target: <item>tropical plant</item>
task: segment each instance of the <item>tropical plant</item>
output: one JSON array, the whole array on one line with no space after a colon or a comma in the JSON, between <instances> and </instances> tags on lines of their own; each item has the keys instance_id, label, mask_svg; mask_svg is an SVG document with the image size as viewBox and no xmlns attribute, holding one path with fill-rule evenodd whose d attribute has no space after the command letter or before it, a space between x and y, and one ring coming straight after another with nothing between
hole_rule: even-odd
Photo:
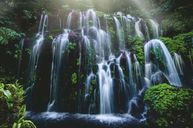
<instances>
[{"instance_id":1,"label":"tropical plant","mask_svg":"<svg viewBox=\"0 0 193 128\"><path fill-rule=\"evenodd\" d=\"M161 84L159 85L153 86L148 89L145 94L144 99L144 100L148 107L148 112L147 110L148 117L147 122L150 128L177 128L175 127L182 128L190 128L193 124L192 120L193 108L193 90L189 89L182 88L178 88L167 84Z\"/></svg>"},{"instance_id":2,"label":"tropical plant","mask_svg":"<svg viewBox=\"0 0 193 128\"><path fill-rule=\"evenodd\" d=\"M0 127L5 128L9 128L13 126L13 128L34 128L35 126L31 121L25 120L24 119L24 115L26 111L24 104L23 106L24 96L24 91L21 85L17 84L19 83L17 82L14 84L6 84L0 83L0 115L4 115L2 116L0 116Z\"/></svg>"},{"instance_id":3,"label":"tropical plant","mask_svg":"<svg viewBox=\"0 0 193 128\"><path fill-rule=\"evenodd\" d=\"M13 30L5 27L0 27L0 43L1 45L5 45L9 43L9 41L12 41L21 37L21 34L20 34Z\"/></svg>"}]
</instances>

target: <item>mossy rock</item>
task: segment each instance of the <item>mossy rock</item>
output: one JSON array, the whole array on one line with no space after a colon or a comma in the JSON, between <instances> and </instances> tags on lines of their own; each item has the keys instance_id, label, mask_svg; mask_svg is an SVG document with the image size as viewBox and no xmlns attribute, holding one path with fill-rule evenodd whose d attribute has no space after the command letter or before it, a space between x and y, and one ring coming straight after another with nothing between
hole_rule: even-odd
<instances>
[{"instance_id":1,"label":"mossy rock","mask_svg":"<svg viewBox=\"0 0 193 128\"><path fill-rule=\"evenodd\" d=\"M161 84L159 85L153 86L148 89L145 94L144 99L144 100L148 107L148 113L147 111L148 117L147 122L150 127L163 128L177 128L175 127L182 128L190 128L193 124L192 116L193 112L193 90L189 89L181 88L174 87L167 84Z\"/></svg>"}]
</instances>

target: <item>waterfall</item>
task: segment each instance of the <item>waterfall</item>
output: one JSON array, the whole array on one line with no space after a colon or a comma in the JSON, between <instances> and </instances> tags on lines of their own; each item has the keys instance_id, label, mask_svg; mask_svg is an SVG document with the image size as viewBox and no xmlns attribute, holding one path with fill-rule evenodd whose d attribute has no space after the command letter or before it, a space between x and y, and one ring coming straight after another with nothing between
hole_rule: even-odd
<instances>
[{"instance_id":1,"label":"waterfall","mask_svg":"<svg viewBox=\"0 0 193 128\"><path fill-rule=\"evenodd\" d=\"M142 63L138 61L136 51L132 47L128 39L137 36L143 40L149 41L149 30L145 20L127 15L120 12L115 15L103 17L98 17L96 13L92 8L86 11L71 11L66 18L66 25L64 25L63 32L56 36L52 42L52 46L50 46L52 50L50 60L51 70L49 75L50 83L48 86L47 93L50 96L46 99L43 99L46 107L45 108L46 111L57 111L74 112L96 114L107 114L120 112L121 113L132 112L131 108L132 104L137 105L138 96L145 86L150 86L154 84L166 82L162 80L166 78L170 84L177 86L182 86L177 71L182 75L182 61L180 56L174 53L174 62L164 43L159 40L151 40L145 44L144 50L145 52L145 72L142 71ZM41 14L38 32L35 39L30 58L30 87L35 86L36 71L38 70L39 56L42 51L42 47L46 34L48 23L48 16L44 14ZM159 25L152 20L150 20L155 38L159 36Z\"/></svg>"},{"instance_id":2,"label":"waterfall","mask_svg":"<svg viewBox=\"0 0 193 128\"><path fill-rule=\"evenodd\" d=\"M93 72L91 72L88 76L86 80L85 94L85 96L86 98L88 94L89 96L89 90L91 83L91 81L95 76Z\"/></svg>"},{"instance_id":3,"label":"waterfall","mask_svg":"<svg viewBox=\"0 0 193 128\"><path fill-rule=\"evenodd\" d=\"M124 34L123 27L122 27L120 22L115 16L114 18L116 26L116 31L119 44L119 49L121 50L125 48L125 43Z\"/></svg>"},{"instance_id":4,"label":"waterfall","mask_svg":"<svg viewBox=\"0 0 193 128\"><path fill-rule=\"evenodd\" d=\"M153 72L153 66L156 66L156 71L162 71L168 80L171 85L180 86L182 85L179 77L173 60L168 50L162 41L155 39L156 40L152 40L145 44L145 72L146 76L145 77L149 79L151 82L151 76L154 75ZM158 65L159 62L155 62L156 60L154 59L161 60L162 60L163 65ZM152 56L152 52L153 52L156 58L151 58ZM159 58L160 57L162 58Z\"/></svg>"},{"instance_id":5,"label":"waterfall","mask_svg":"<svg viewBox=\"0 0 193 128\"><path fill-rule=\"evenodd\" d=\"M101 23L98 23L98 21L95 11L92 9L88 9L90 10L87 10L85 18L86 22L85 20L86 26L88 28L92 26L97 27L95 28L99 28L99 24Z\"/></svg>"},{"instance_id":6,"label":"waterfall","mask_svg":"<svg viewBox=\"0 0 193 128\"><path fill-rule=\"evenodd\" d=\"M184 63L182 59L181 55L180 55L176 53L174 53L173 59L174 57L174 62L178 71L180 75L184 75L183 71Z\"/></svg>"},{"instance_id":7,"label":"waterfall","mask_svg":"<svg viewBox=\"0 0 193 128\"><path fill-rule=\"evenodd\" d=\"M67 18L67 28L70 29L71 29L72 16L73 12L74 11L70 12Z\"/></svg>"},{"instance_id":8,"label":"waterfall","mask_svg":"<svg viewBox=\"0 0 193 128\"><path fill-rule=\"evenodd\" d=\"M35 81L36 72L38 65L39 58L41 50L42 45L43 45L45 33L48 25L48 16L44 14L41 15L41 20L40 20L38 32L35 37L35 39L33 43L34 43L30 56L29 71L29 77L30 87L33 87L33 85Z\"/></svg>"},{"instance_id":9,"label":"waterfall","mask_svg":"<svg viewBox=\"0 0 193 128\"><path fill-rule=\"evenodd\" d=\"M113 101L114 97L113 92L113 81L111 75L110 65L106 64L108 63L104 61L105 62L103 62L99 64L98 65L99 70L98 71L99 80L100 96L100 113L102 114L109 113L113 113L113 105L114 107Z\"/></svg>"},{"instance_id":10,"label":"waterfall","mask_svg":"<svg viewBox=\"0 0 193 128\"><path fill-rule=\"evenodd\" d=\"M141 78L142 80L142 75L141 66L135 54L134 55L134 71L136 83L138 85L142 84ZM139 87L137 88L142 89L142 87Z\"/></svg>"},{"instance_id":11,"label":"waterfall","mask_svg":"<svg viewBox=\"0 0 193 128\"><path fill-rule=\"evenodd\" d=\"M126 54L128 66L129 78L130 93L131 98L132 97L136 95L136 88L137 90L136 85L133 80L133 67L131 59L131 54L129 53Z\"/></svg>"},{"instance_id":12,"label":"waterfall","mask_svg":"<svg viewBox=\"0 0 193 128\"><path fill-rule=\"evenodd\" d=\"M159 36L159 24L155 21L152 19L150 19L150 21L152 29L153 34L153 38L158 38Z\"/></svg>"},{"instance_id":13,"label":"waterfall","mask_svg":"<svg viewBox=\"0 0 193 128\"><path fill-rule=\"evenodd\" d=\"M144 39L144 36L142 32L141 31L141 19L139 19L139 20L135 22L135 27L136 35L142 39Z\"/></svg>"},{"instance_id":14,"label":"waterfall","mask_svg":"<svg viewBox=\"0 0 193 128\"><path fill-rule=\"evenodd\" d=\"M69 31L68 30L64 30L64 33L60 35L56 38L54 39L52 44L53 56L52 64L51 75L50 92L50 98L47 110L49 111L54 110L56 110L58 98L59 98L58 96L59 86L60 82L59 80L61 76L61 71L60 71L61 69L63 57L66 52L65 50L67 50L66 47L67 46L69 41L68 38Z\"/></svg>"}]
</instances>

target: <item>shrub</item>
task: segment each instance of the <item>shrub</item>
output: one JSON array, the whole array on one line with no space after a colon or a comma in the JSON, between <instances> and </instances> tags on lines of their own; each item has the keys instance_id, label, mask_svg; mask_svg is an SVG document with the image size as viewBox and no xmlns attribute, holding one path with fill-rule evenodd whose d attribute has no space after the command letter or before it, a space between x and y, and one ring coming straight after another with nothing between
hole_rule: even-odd
<instances>
[{"instance_id":1,"label":"shrub","mask_svg":"<svg viewBox=\"0 0 193 128\"><path fill-rule=\"evenodd\" d=\"M178 88L165 84L161 84L156 86L151 87L146 91L145 95L144 100L148 107L148 113L147 111L148 117L147 122L150 127L163 128L177 128L175 127L182 128L190 128L193 124L192 118L193 110L193 90L190 89Z\"/></svg>"},{"instance_id":2,"label":"shrub","mask_svg":"<svg viewBox=\"0 0 193 128\"><path fill-rule=\"evenodd\" d=\"M15 40L21 37L22 34L20 34L13 30L8 28L2 27L0 27L0 44L4 45L9 44L7 43L11 40Z\"/></svg>"},{"instance_id":3,"label":"shrub","mask_svg":"<svg viewBox=\"0 0 193 128\"><path fill-rule=\"evenodd\" d=\"M0 116L0 127L5 128L10 128L16 121L14 128L20 128L15 126L17 126L16 124L22 123L21 124L21 126L27 126L27 123L25 122L29 122L28 125L33 126L35 125L29 125L34 123L31 122L26 120L24 120L25 108L24 104L23 106L24 95L24 91L22 87L16 82L15 84L6 84L0 83L0 115L4 115L2 116ZM30 127L20 127L23 128L32 128Z\"/></svg>"},{"instance_id":4,"label":"shrub","mask_svg":"<svg viewBox=\"0 0 193 128\"><path fill-rule=\"evenodd\" d=\"M138 37L133 37L129 36L128 41L129 50L135 54L136 54L137 58L140 63L140 64L144 64L144 44L143 40Z\"/></svg>"},{"instance_id":5,"label":"shrub","mask_svg":"<svg viewBox=\"0 0 193 128\"><path fill-rule=\"evenodd\" d=\"M171 53L175 53L174 52L178 53L187 57L187 54L188 56L191 52L191 56L193 56L192 47L193 49L192 41L193 35L193 31L191 32L180 34L172 38L166 37L161 37L161 39L166 45Z\"/></svg>"}]
</instances>

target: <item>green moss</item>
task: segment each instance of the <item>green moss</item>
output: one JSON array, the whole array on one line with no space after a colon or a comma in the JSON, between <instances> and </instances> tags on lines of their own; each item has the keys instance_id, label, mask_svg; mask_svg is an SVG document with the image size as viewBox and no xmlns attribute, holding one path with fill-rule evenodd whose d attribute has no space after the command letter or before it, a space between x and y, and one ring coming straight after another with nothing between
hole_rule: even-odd
<instances>
[{"instance_id":1,"label":"green moss","mask_svg":"<svg viewBox=\"0 0 193 128\"><path fill-rule=\"evenodd\" d=\"M183 127L190 126L191 126L193 122L192 123L191 115L193 111L193 90L190 89L178 88L165 84L161 84L156 86L151 87L146 91L145 95L144 100L148 106L148 114L149 118L148 122L150 126L154 126L160 128L173 128L177 126L179 124L183 126Z\"/></svg>"}]
</instances>

